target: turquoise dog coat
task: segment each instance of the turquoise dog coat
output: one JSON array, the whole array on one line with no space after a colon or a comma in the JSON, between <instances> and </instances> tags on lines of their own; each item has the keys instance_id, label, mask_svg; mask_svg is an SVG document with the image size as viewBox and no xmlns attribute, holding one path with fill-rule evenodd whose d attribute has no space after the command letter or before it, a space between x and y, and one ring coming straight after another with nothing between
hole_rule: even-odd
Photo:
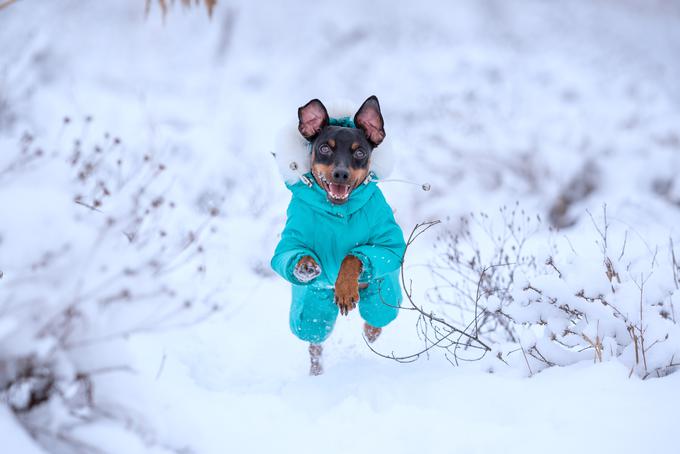
<instances>
[{"instance_id":1,"label":"turquoise dog coat","mask_svg":"<svg viewBox=\"0 0 680 454\"><path fill-rule=\"evenodd\" d=\"M358 258L363 266L359 282L368 284L367 288L360 290L358 307L360 315L366 322L375 327L383 327L396 318L402 298L398 277L405 246L402 230L395 221L392 211L375 181L368 180L352 191L347 202L338 206L328 201L326 193L316 182L311 173L306 173L302 181L286 185L293 194L287 212L287 221L271 262L272 269L292 284L292 303L290 313L290 326L293 333L302 340L313 343L320 343L329 336L334 326L339 310L334 301L334 285L343 259L350 254ZM303 256L311 256L321 268L321 274L310 282L303 283L294 276L294 268Z\"/></svg>"}]
</instances>

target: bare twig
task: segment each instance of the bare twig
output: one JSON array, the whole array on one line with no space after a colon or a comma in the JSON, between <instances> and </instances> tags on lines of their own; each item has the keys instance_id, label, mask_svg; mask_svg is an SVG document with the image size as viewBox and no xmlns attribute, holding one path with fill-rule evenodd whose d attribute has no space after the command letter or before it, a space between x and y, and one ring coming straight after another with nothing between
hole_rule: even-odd
<instances>
[{"instance_id":1,"label":"bare twig","mask_svg":"<svg viewBox=\"0 0 680 454\"><path fill-rule=\"evenodd\" d=\"M417 325L425 346L417 352L408 355L384 354L375 350L365 338L365 340L370 349L379 356L401 362L411 362L416 360L424 354L428 354L434 348L442 348L445 352L447 360L457 365L459 360L467 361L480 359L491 350L490 346L479 338L478 329L473 335L467 331L478 321L479 313L467 327L463 329L457 327L442 317L426 311L423 307L417 304L413 298L412 280L407 283L404 270L406 255L410 247L417 238L430 228L440 223L440 221L432 221L415 225L407 240L400 271L401 282L407 304L400 308L414 311L419 314ZM481 351L480 356L473 359L461 358L457 352L458 347L468 348ZM478 290L476 299L478 303L482 291ZM485 277L481 275L477 285L481 288L480 282Z\"/></svg>"}]
</instances>

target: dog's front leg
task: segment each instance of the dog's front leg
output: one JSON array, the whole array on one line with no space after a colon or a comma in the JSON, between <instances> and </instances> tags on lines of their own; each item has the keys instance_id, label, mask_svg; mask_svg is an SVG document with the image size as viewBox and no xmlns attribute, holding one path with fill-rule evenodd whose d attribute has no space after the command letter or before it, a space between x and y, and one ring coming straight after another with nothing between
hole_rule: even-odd
<instances>
[{"instance_id":1,"label":"dog's front leg","mask_svg":"<svg viewBox=\"0 0 680 454\"><path fill-rule=\"evenodd\" d=\"M350 310L354 309L359 301L359 284L358 280L362 270L362 263L356 256L348 255L343 260L335 284L335 301L339 308L342 315L347 315Z\"/></svg>"}]
</instances>

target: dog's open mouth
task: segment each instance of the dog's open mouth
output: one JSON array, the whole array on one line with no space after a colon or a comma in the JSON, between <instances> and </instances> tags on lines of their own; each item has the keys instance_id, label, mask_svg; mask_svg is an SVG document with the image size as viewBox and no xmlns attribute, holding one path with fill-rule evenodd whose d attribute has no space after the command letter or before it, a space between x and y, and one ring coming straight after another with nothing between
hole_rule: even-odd
<instances>
[{"instance_id":1,"label":"dog's open mouth","mask_svg":"<svg viewBox=\"0 0 680 454\"><path fill-rule=\"evenodd\" d=\"M342 201L346 200L348 198L350 191L350 186L342 184L328 183L325 188L331 198L335 200Z\"/></svg>"},{"instance_id":2,"label":"dog's open mouth","mask_svg":"<svg viewBox=\"0 0 680 454\"><path fill-rule=\"evenodd\" d=\"M339 203L344 203L349 197L351 190L351 186L346 184L342 184L334 183L325 178L320 172L318 175L321 185L327 193L329 198L332 202Z\"/></svg>"}]
</instances>

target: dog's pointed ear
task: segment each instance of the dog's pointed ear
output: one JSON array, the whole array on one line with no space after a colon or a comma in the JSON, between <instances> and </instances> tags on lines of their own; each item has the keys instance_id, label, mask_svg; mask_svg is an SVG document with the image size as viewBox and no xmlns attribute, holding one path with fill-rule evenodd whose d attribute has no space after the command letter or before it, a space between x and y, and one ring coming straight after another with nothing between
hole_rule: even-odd
<instances>
[{"instance_id":1,"label":"dog's pointed ear","mask_svg":"<svg viewBox=\"0 0 680 454\"><path fill-rule=\"evenodd\" d=\"M298 117L299 121L298 130L306 139L311 141L329 122L329 117L325 106L318 99L314 99L298 109Z\"/></svg>"},{"instance_id":2,"label":"dog's pointed ear","mask_svg":"<svg viewBox=\"0 0 680 454\"><path fill-rule=\"evenodd\" d=\"M364 102L355 115L354 122L357 127L363 130L367 138L374 146L378 146L382 142L385 137L384 122L377 97L374 95L365 100Z\"/></svg>"}]
</instances>

